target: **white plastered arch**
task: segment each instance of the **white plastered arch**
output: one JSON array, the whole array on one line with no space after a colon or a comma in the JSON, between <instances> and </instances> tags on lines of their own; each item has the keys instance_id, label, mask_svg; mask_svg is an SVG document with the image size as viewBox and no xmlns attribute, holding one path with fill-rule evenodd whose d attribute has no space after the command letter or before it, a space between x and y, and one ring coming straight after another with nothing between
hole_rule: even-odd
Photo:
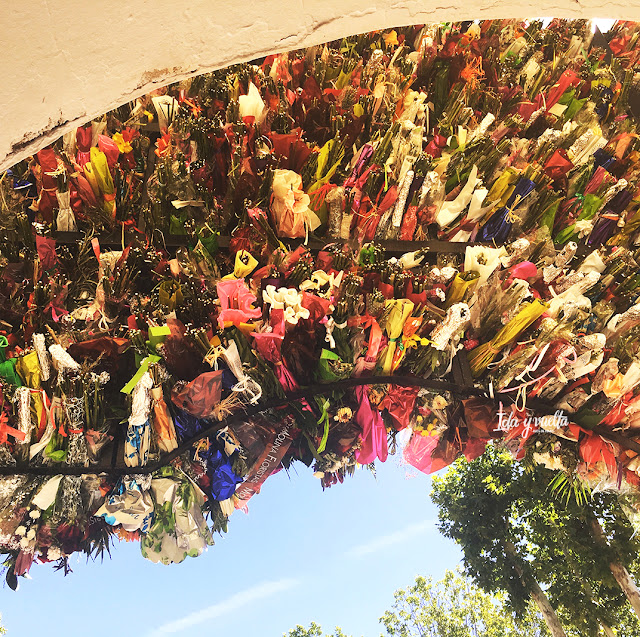
<instances>
[{"instance_id":1,"label":"white plastered arch","mask_svg":"<svg viewBox=\"0 0 640 637\"><path fill-rule=\"evenodd\" d=\"M272 53L314 45L356 33L430 21L545 16L576 18L596 17L640 20L640 2L597 2L593 0L542 0L538 2L506 0L469 0L462 6L452 2L419 0L191 0L8 0L2 10L3 50L0 59L0 76L3 84L0 96L0 170L5 168L44 147L68 131L132 99L174 81Z\"/></svg>"}]
</instances>

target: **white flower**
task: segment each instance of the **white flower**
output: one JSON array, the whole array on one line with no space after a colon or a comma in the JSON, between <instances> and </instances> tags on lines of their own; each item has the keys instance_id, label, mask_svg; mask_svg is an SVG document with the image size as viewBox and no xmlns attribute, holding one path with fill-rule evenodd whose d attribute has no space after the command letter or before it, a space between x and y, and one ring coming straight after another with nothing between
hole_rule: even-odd
<instances>
[{"instance_id":1,"label":"white flower","mask_svg":"<svg viewBox=\"0 0 640 637\"><path fill-rule=\"evenodd\" d=\"M593 221L589 220L580 220L575 223L575 231L577 231L580 239L590 234L593 226Z\"/></svg>"},{"instance_id":2,"label":"white flower","mask_svg":"<svg viewBox=\"0 0 640 637\"><path fill-rule=\"evenodd\" d=\"M273 198L271 204L271 209L276 221L276 225L279 236L292 238L305 236L307 230L315 230L321 223L315 212L309 208L310 196L302 190L302 177L293 171L281 169L275 169L272 187Z\"/></svg>"},{"instance_id":3,"label":"white flower","mask_svg":"<svg viewBox=\"0 0 640 637\"><path fill-rule=\"evenodd\" d=\"M284 309L284 318L286 322L293 324L297 324L300 318L305 319L309 318L310 314L309 310L302 307L303 295L294 289L284 288L280 288L276 291L275 286L269 284L263 292L263 301L271 305L273 309Z\"/></svg>"},{"instance_id":4,"label":"white flower","mask_svg":"<svg viewBox=\"0 0 640 637\"><path fill-rule=\"evenodd\" d=\"M39 510L37 509L33 509L35 510L30 511L29 516L34 520L39 518L41 514Z\"/></svg>"},{"instance_id":5,"label":"white flower","mask_svg":"<svg viewBox=\"0 0 640 637\"><path fill-rule=\"evenodd\" d=\"M26 534L26 527L21 525L16 528L15 533L16 535L23 536Z\"/></svg>"},{"instance_id":6,"label":"white flower","mask_svg":"<svg viewBox=\"0 0 640 637\"><path fill-rule=\"evenodd\" d=\"M21 548L26 549L29 545L30 542L29 541L26 537L24 537L20 540L19 544Z\"/></svg>"},{"instance_id":7,"label":"white flower","mask_svg":"<svg viewBox=\"0 0 640 637\"><path fill-rule=\"evenodd\" d=\"M564 470L566 469L560 457L552 455L549 453L533 453L533 459L535 463L540 464L544 466L548 469L555 470Z\"/></svg>"},{"instance_id":8,"label":"white flower","mask_svg":"<svg viewBox=\"0 0 640 637\"><path fill-rule=\"evenodd\" d=\"M255 117L255 120L258 125L262 121L265 108L265 104L257 87L250 81L247 94L239 96L238 100L240 116L242 117L251 116Z\"/></svg>"},{"instance_id":9,"label":"white flower","mask_svg":"<svg viewBox=\"0 0 640 637\"><path fill-rule=\"evenodd\" d=\"M465 251L464 272L475 271L480 274L476 288L480 288L488 278L494 270L500 266L500 258L508 256L504 247L496 248L491 248L484 246L468 246Z\"/></svg>"},{"instance_id":10,"label":"white flower","mask_svg":"<svg viewBox=\"0 0 640 637\"><path fill-rule=\"evenodd\" d=\"M47 559L50 560L58 560L63 555L58 547L49 547L47 551Z\"/></svg>"},{"instance_id":11,"label":"white flower","mask_svg":"<svg viewBox=\"0 0 640 637\"><path fill-rule=\"evenodd\" d=\"M35 529L30 529L27 533L26 538L30 540L34 539L36 535L36 533Z\"/></svg>"}]
</instances>

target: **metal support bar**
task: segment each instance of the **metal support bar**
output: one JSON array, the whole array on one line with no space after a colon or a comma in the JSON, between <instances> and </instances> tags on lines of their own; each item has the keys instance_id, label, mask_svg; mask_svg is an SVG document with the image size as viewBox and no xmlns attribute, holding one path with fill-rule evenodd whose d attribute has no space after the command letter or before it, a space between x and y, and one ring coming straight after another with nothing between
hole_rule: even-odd
<instances>
[{"instance_id":1,"label":"metal support bar","mask_svg":"<svg viewBox=\"0 0 640 637\"><path fill-rule=\"evenodd\" d=\"M372 376L346 379L330 383L313 385L288 393L285 398L271 400L232 415L221 421L214 421L195 436L182 442L178 448L146 466L137 467L117 466L101 464L90 467L77 467L53 465L34 467L26 465L22 466L0 466L0 475L78 475L106 473L114 477L130 474L147 474L155 472L192 447L195 443L214 434L222 428L244 420L268 410L282 408L295 401L312 398L318 395L357 386L366 386L380 384L389 384L407 387L420 387L453 393L460 397L487 396L483 389L475 386L432 379L397 376ZM596 426L593 431L604 438L616 443L625 448L640 453L640 443L628 439L618 432L613 432L602 426ZM553 413L555 408L542 400L528 400L528 406L541 413ZM496 403L501 401L507 405L513 402L513 395L496 393L493 399ZM117 440L113 443L121 449ZM461 375L465 373L459 369Z\"/></svg>"},{"instance_id":2,"label":"metal support bar","mask_svg":"<svg viewBox=\"0 0 640 637\"><path fill-rule=\"evenodd\" d=\"M388 254L399 255L418 250L425 250L431 253L464 254L467 246L480 245L475 243L449 242L436 240L418 241L383 240L374 242L383 247ZM122 235L120 230L109 233L102 234L98 237L101 246L110 247L122 247ZM186 246L190 243L188 235L164 235L163 245L169 248L177 248ZM334 243L347 243L340 239L321 239L309 236L306 246L312 251L316 252L323 249L327 245ZM82 239L83 234L79 232L56 232L54 237L59 244L74 244ZM217 238L219 248L228 249L231 237L222 235ZM287 243L294 247L305 244L303 238L297 239L286 239ZM141 235L129 232L125 236L125 244Z\"/></svg>"}]
</instances>

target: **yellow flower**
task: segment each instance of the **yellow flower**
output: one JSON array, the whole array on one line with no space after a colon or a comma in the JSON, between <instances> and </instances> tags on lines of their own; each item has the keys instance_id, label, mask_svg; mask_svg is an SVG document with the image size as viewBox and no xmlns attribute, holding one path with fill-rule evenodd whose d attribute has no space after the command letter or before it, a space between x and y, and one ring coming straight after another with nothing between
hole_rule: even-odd
<instances>
[{"instance_id":1,"label":"yellow flower","mask_svg":"<svg viewBox=\"0 0 640 637\"><path fill-rule=\"evenodd\" d=\"M119 132L114 134L112 138L118 147L119 151L123 154L125 154L132 151L133 149L130 143L124 139L123 135Z\"/></svg>"},{"instance_id":2,"label":"yellow flower","mask_svg":"<svg viewBox=\"0 0 640 637\"><path fill-rule=\"evenodd\" d=\"M388 33L383 35L384 42L387 47L392 46L398 46L399 44L397 37L397 33L394 29L392 31Z\"/></svg>"}]
</instances>

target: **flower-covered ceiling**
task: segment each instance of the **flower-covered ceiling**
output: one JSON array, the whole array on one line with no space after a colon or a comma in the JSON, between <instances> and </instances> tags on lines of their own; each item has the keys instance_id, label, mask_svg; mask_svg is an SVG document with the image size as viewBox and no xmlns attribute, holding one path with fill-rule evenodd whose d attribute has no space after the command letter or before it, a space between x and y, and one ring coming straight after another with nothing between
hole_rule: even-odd
<instances>
[{"instance_id":1,"label":"flower-covered ceiling","mask_svg":"<svg viewBox=\"0 0 640 637\"><path fill-rule=\"evenodd\" d=\"M472 461L490 444L501 444L519 460L559 470L587 487L623 485L637 511L640 506L640 439L637 419L640 384L640 257L639 25L619 21L604 35L587 20L467 21L385 29L287 53L273 54L156 90L77 128L1 174L0 187L0 547L8 556L10 586L37 561L65 564L73 551L101 554L114 536L140 541L144 557L169 564L202 554L236 509L244 508L274 472L300 461L315 473L324 489L401 448L406 462L430 474L463 456Z\"/></svg>"}]
</instances>

